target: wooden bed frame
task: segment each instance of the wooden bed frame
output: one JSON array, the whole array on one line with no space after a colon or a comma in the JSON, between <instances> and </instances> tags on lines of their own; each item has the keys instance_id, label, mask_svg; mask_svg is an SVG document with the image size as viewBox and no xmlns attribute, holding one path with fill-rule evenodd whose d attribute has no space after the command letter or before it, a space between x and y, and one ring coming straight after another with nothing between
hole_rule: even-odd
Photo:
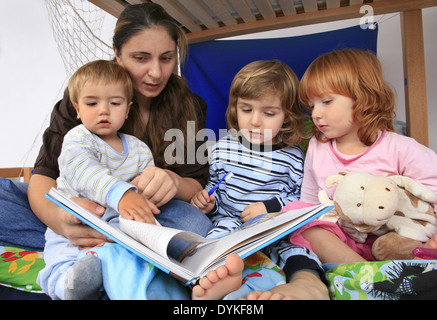
<instances>
[{"instance_id":1,"label":"wooden bed frame","mask_svg":"<svg viewBox=\"0 0 437 320\"><path fill-rule=\"evenodd\" d=\"M185 29L190 43L202 42L226 37L285 28L363 17L364 13L359 12L363 5L370 5L374 15L394 13L400 13L403 49L405 84L405 100L407 131L407 135L414 138L424 145L429 146L428 129L428 117L422 16L422 9L437 6L437 0L301 0L302 5L297 6L293 0L277 0L279 7L273 8L270 0L253 0L260 13L253 13L245 0L185 0L181 1L163 0L152 0L165 8ZM121 12L127 5L145 2L142 0L88 0L117 18ZM226 2L230 2L239 15L232 15L226 6Z\"/></svg>"},{"instance_id":2,"label":"wooden bed frame","mask_svg":"<svg viewBox=\"0 0 437 320\"><path fill-rule=\"evenodd\" d=\"M15 167L13 168L0 168L0 177L7 178L22 178L23 182L29 182L30 180L31 174L32 176L33 167Z\"/></svg>"}]
</instances>

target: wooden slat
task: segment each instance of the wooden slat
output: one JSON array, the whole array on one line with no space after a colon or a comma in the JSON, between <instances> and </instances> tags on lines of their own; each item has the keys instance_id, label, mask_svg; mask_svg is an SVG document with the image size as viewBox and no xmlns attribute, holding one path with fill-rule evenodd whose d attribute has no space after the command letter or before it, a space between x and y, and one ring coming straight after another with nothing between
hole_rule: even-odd
<instances>
[{"instance_id":1,"label":"wooden slat","mask_svg":"<svg viewBox=\"0 0 437 320\"><path fill-rule=\"evenodd\" d=\"M0 177L7 178L16 178L23 177L23 181L25 182L29 182L31 177L33 168L31 167L17 167L13 168L0 168Z\"/></svg>"},{"instance_id":2,"label":"wooden slat","mask_svg":"<svg viewBox=\"0 0 437 320\"><path fill-rule=\"evenodd\" d=\"M315 0L302 0L303 5L306 13L313 12L317 11L318 10L317 1Z\"/></svg>"},{"instance_id":3,"label":"wooden slat","mask_svg":"<svg viewBox=\"0 0 437 320\"><path fill-rule=\"evenodd\" d=\"M363 4L363 0L350 0L350 4L351 6L355 5L359 5Z\"/></svg>"},{"instance_id":4,"label":"wooden slat","mask_svg":"<svg viewBox=\"0 0 437 320\"><path fill-rule=\"evenodd\" d=\"M154 2L162 6L170 15L191 32L201 31L202 29L199 25L194 22L191 18L184 13L182 9L181 9L170 1L166 0L155 0Z\"/></svg>"},{"instance_id":5,"label":"wooden slat","mask_svg":"<svg viewBox=\"0 0 437 320\"><path fill-rule=\"evenodd\" d=\"M415 139L420 143L427 146L429 145L428 130L428 119L425 65L422 14L422 10L413 10L401 13L401 20L404 66L405 86L407 129L407 134Z\"/></svg>"},{"instance_id":6,"label":"wooden slat","mask_svg":"<svg viewBox=\"0 0 437 320\"><path fill-rule=\"evenodd\" d=\"M340 6L340 0L326 0L326 3L327 9L339 8Z\"/></svg>"},{"instance_id":7,"label":"wooden slat","mask_svg":"<svg viewBox=\"0 0 437 320\"><path fill-rule=\"evenodd\" d=\"M200 6L196 0L184 0L179 2L183 7L184 7L204 25L209 29L213 29L218 27L218 24L202 6Z\"/></svg>"},{"instance_id":8,"label":"wooden slat","mask_svg":"<svg viewBox=\"0 0 437 320\"><path fill-rule=\"evenodd\" d=\"M244 0L231 0L233 1L229 1L231 6L233 7L242 19L246 22L256 21L256 17L255 16L252 12L250 8Z\"/></svg>"},{"instance_id":9,"label":"wooden slat","mask_svg":"<svg viewBox=\"0 0 437 320\"><path fill-rule=\"evenodd\" d=\"M294 5L294 1L292 0L278 0L278 2L284 14L285 15L289 15L296 14L296 9Z\"/></svg>"},{"instance_id":10,"label":"wooden slat","mask_svg":"<svg viewBox=\"0 0 437 320\"><path fill-rule=\"evenodd\" d=\"M214 13L220 21L221 21L226 25L233 25L237 23L236 19L232 16L228 9L223 5L222 1L214 0L202 0L210 9L210 10L214 12Z\"/></svg>"},{"instance_id":11,"label":"wooden slat","mask_svg":"<svg viewBox=\"0 0 437 320\"><path fill-rule=\"evenodd\" d=\"M362 17L360 10L360 5L337 8L293 15L283 16L265 20L253 21L242 24L238 24L234 26L227 26L214 30L205 30L201 32L192 33L187 35L190 43L194 43L227 37L267 31L284 28L308 25L311 24L329 22ZM371 4L375 15L406 11L430 7L437 6L437 0L382 0Z\"/></svg>"},{"instance_id":12,"label":"wooden slat","mask_svg":"<svg viewBox=\"0 0 437 320\"><path fill-rule=\"evenodd\" d=\"M266 19L277 17L272 7L270 0L254 0L254 2L259 11L265 20Z\"/></svg>"},{"instance_id":13,"label":"wooden slat","mask_svg":"<svg viewBox=\"0 0 437 320\"><path fill-rule=\"evenodd\" d=\"M240 23L236 25L232 25L205 30L201 30L200 26L196 24L179 8L170 0L154 0L153 2L159 3L177 20L188 29L191 33L187 34L190 43L194 43L204 41L233 36L273 30L277 29L301 26L317 23L329 22L362 17L359 9L363 4L358 4L325 10L287 15L258 21L244 0L221 0L233 7L245 23ZM373 0L373 2L365 2L372 6L375 15L377 15L414 10L430 7L437 6L437 0ZM117 17L126 5L121 4L120 0L88 0L90 1L113 15ZM310 1L314 4L315 0L305 0L305 2ZM287 0L277 0L284 3ZM178 0L183 4L185 0ZM289 0L292 4L294 0Z\"/></svg>"}]
</instances>

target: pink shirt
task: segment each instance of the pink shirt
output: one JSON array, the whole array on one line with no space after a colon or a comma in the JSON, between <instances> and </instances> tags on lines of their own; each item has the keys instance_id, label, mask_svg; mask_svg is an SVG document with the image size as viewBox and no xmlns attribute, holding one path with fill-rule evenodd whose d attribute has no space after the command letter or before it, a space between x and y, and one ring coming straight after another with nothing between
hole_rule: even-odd
<instances>
[{"instance_id":1,"label":"pink shirt","mask_svg":"<svg viewBox=\"0 0 437 320\"><path fill-rule=\"evenodd\" d=\"M319 203L318 196L319 190L324 189L328 194L331 199L336 186L328 189L325 185L325 180L329 175L336 174L342 171L351 172L367 172L374 175L400 175L409 177L429 187L437 194L437 156L434 151L420 144L414 139L392 132L388 132L384 131L376 142L362 154L351 157L342 156L333 146L332 142L324 143L318 141L313 137L310 141L305 161L304 170L304 174L301 193L301 201L314 204ZM437 210L436 202L433 207Z\"/></svg>"}]
</instances>

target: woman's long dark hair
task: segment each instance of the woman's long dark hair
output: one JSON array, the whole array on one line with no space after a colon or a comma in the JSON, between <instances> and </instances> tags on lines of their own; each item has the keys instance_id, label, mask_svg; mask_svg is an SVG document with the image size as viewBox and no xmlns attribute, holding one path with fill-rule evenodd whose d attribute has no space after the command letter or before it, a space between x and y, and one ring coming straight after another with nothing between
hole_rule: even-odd
<instances>
[{"instance_id":1,"label":"woman's long dark hair","mask_svg":"<svg viewBox=\"0 0 437 320\"><path fill-rule=\"evenodd\" d=\"M150 108L149 120L145 129L140 116L138 104L134 102L128 119L121 131L134 135L144 141L152 151L156 167L167 168L178 164L169 165L165 160L164 156L166 148L175 141L164 141L165 133L171 129L179 129L183 135L183 141L178 140L174 143L184 143L184 151L188 142L187 131L188 120L197 122L195 102L191 93L188 88L184 79L173 73L169 79L167 85L157 97L153 98ZM158 26L165 28L177 45L180 61L183 62L186 54L187 42L184 31L180 28L178 23L159 5L152 3L144 3L129 6L122 12L116 24L113 40L114 49L120 56L124 44L133 36L146 29Z\"/></svg>"}]
</instances>

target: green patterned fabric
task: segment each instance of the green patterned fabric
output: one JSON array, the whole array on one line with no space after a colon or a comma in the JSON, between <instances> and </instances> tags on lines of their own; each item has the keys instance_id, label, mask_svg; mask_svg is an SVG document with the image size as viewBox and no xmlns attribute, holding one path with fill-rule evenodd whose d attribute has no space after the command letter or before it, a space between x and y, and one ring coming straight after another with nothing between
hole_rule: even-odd
<instances>
[{"instance_id":1,"label":"green patterned fabric","mask_svg":"<svg viewBox=\"0 0 437 320\"><path fill-rule=\"evenodd\" d=\"M395 260L393 261L386 261L368 262L349 264L339 264L335 266L325 266L327 269L326 277L329 283L329 288L331 299L340 300L389 300L412 299L437 299L437 260Z\"/></svg>"},{"instance_id":2,"label":"green patterned fabric","mask_svg":"<svg viewBox=\"0 0 437 320\"><path fill-rule=\"evenodd\" d=\"M0 247L0 284L9 287L28 292L43 293L41 287L36 283L36 279L40 270L45 267L45 263L41 252L27 251L22 249L9 247Z\"/></svg>"},{"instance_id":3,"label":"green patterned fabric","mask_svg":"<svg viewBox=\"0 0 437 320\"><path fill-rule=\"evenodd\" d=\"M411 299L437 299L437 260L396 260L392 261L386 261L368 262L349 264L325 265L326 273L331 299L338 300L388 300ZM42 253L9 247L0 247L0 284L9 287L28 292L43 293L36 281L38 273L45 265Z\"/></svg>"}]
</instances>

